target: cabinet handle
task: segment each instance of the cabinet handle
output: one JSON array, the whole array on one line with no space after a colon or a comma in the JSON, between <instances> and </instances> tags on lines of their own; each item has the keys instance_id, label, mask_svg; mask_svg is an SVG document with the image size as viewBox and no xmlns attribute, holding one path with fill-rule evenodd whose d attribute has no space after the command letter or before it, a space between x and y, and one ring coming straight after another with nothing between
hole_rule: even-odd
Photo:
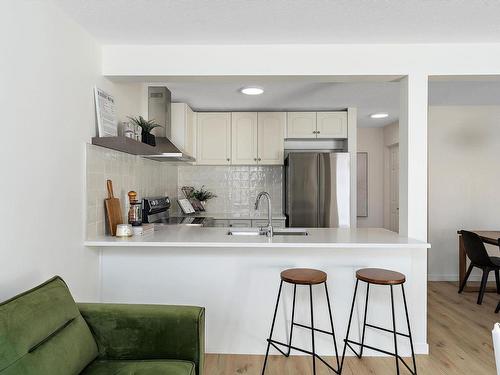
<instances>
[{"instance_id":1,"label":"cabinet handle","mask_svg":"<svg viewBox=\"0 0 500 375\"><path fill-rule=\"evenodd\" d=\"M258 161L261 161L261 158L258 158Z\"/></svg>"},{"instance_id":2,"label":"cabinet handle","mask_svg":"<svg viewBox=\"0 0 500 375\"><path fill-rule=\"evenodd\" d=\"M230 158L225 159L229 162L230 160Z\"/></svg>"},{"instance_id":3,"label":"cabinet handle","mask_svg":"<svg viewBox=\"0 0 500 375\"><path fill-rule=\"evenodd\" d=\"M255 158L254 157L254 161L257 161L259 159Z\"/></svg>"},{"instance_id":4,"label":"cabinet handle","mask_svg":"<svg viewBox=\"0 0 500 375\"><path fill-rule=\"evenodd\" d=\"M317 134L320 134L320 131L316 131Z\"/></svg>"}]
</instances>

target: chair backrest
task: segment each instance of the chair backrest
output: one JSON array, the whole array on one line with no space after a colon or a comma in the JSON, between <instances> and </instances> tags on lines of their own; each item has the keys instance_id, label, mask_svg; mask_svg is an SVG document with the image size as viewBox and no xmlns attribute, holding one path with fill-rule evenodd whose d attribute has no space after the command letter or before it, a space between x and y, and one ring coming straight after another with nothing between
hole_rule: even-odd
<instances>
[{"instance_id":1,"label":"chair backrest","mask_svg":"<svg viewBox=\"0 0 500 375\"><path fill-rule=\"evenodd\" d=\"M0 304L0 375L33 375L47 374L56 375L80 373L98 354L97 345L90 330L82 316L66 285L62 279L57 276L39 286Z\"/></svg>"},{"instance_id":2,"label":"chair backrest","mask_svg":"<svg viewBox=\"0 0 500 375\"><path fill-rule=\"evenodd\" d=\"M459 232L461 233L465 249L467 255L474 265L479 266L491 266L493 265L487 252L482 240L476 233L468 231L463 230Z\"/></svg>"}]
</instances>

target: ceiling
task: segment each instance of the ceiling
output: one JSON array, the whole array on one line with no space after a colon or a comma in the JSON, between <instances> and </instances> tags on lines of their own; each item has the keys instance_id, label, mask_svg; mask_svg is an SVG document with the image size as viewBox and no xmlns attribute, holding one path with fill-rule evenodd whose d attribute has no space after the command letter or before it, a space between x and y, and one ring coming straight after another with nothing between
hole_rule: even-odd
<instances>
[{"instance_id":1,"label":"ceiling","mask_svg":"<svg viewBox=\"0 0 500 375\"><path fill-rule=\"evenodd\" d=\"M52 0L100 41L107 44L254 44L283 43L287 44L312 43L434 43L500 42L500 1L495 0L271 0L69 0Z\"/></svg>"},{"instance_id":2,"label":"ceiling","mask_svg":"<svg viewBox=\"0 0 500 375\"><path fill-rule=\"evenodd\" d=\"M173 102L187 102L194 110L225 111L236 111L281 110L286 111L343 109L355 106L358 110L358 127L381 127L399 119L399 102L400 88L398 82L332 82L300 79L278 80L269 79L263 80L254 80L247 78L232 77L231 79L192 79L161 81L171 90ZM429 82L429 105L500 105L500 80L477 81L469 80L440 81ZM239 89L248 85L255 85L265 89L265 93L257 97L240 94ZM390 117L383 119L371 119L369 115L376 112L387 112Z\"/></svg>"}]
</instances>

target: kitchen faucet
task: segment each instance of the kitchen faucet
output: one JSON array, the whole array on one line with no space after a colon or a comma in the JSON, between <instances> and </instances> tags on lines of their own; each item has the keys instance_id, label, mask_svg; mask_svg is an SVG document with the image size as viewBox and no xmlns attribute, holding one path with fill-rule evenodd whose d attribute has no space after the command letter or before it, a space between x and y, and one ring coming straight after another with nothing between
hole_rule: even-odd
<instances>
[{"instance_id":1,"label":"kitchen faucet","mask_svg":"<svg viewBox=\"0 0 500 375\"><path fill-rule=\"evenodd\" d=\"M268 222L266 227L261 227L261 231L266 234L267 237L272 237L273 235L272 218L272 211L271 198L269 193L264 191L259 193L256 199L255 204L255 210L258 210L259 206L260 199L264 196L267 198L268 206Z\"/></svg>"}]
</instances>

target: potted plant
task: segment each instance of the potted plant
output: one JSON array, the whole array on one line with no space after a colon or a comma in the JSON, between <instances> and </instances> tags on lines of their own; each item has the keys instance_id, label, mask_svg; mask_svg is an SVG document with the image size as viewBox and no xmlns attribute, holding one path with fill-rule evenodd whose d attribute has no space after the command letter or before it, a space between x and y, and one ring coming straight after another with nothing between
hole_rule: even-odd
<instances>
[{"instance_id":1,"label":"potted plant","mask_svg":"<svg viewBox=\"0 0 500 375\"><path fill-rule=\"evenodd\" d=\"M141 127L142 131L142 142L152 146L156 146L155 136L151 132L154 128L163 127L156 123L154 119L149 120L145 120L142 116L136 117L132 117L128 116L129 119L135 124Z\"/></svg>"},{"instance_id":2,"label":"potted plant","mask_svg":"<svg viewBox=\"0 0 500 375\"><path fill-rule=\"evenodd\" d=\"M215 198L218 196L216 194L205 189L205 185L202 185L202 187L198 189L194 189L189 192L190 196L189 198L194 198L201 202L203 206L205 206L207 201L211 199Z\"/></svg>"}]
</instances>

